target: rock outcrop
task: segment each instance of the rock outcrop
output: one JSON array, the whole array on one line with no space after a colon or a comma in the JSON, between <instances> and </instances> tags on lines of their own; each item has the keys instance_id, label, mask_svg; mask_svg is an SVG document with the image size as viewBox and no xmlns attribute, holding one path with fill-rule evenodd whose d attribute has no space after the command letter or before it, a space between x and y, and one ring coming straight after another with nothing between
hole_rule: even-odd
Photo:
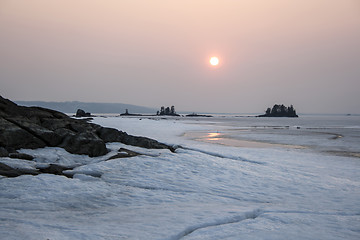
<instances>
[{"instance_id":1,"label":"rock outcrop","mask_svg":"<svg viewBox=\"0 0 360 240\"><path fill-rule=\"evenodd\" d=\"M86 119L74 119L60 112L48 109L37 107L28 107L20 106L0 96L0 156L7 156L12 153L21 148L31 149L42 148L47 146L54 147L62 147L67 151L74 154L84 154L93 157L104 155L108 152L106 145L107 142L120 142L125 144L147 148L163 149L167 149L174 151L173 147L160 143L155 140L143 137L133 136L129 135L125 132L120 131L116 129L102 127L96 124L87 122Z\"/></svg>"},{"instance_id":2,"label":"rock outcrop","mask_svg":"<svg viewBox=\"0 0 360 240\"><path fill-rule=\"evenodd\" d=\"M76 113L75 117L91 117L91 113L87 112L83 111L85 110L79 109L78 109Z\"/></svg>"},{"instance_id":3,"label":"rock outcrop","mask_svg":"<svg viewBox=\"0 0 360 240\"><path fill-rule=\"evenodd\" d=\"M2 163L0 163L0 175L8 177L17 177L23 175L38 175L40 172L38 170L28 169L20 169L14 168Z\"/></svg>"}]
</instances>

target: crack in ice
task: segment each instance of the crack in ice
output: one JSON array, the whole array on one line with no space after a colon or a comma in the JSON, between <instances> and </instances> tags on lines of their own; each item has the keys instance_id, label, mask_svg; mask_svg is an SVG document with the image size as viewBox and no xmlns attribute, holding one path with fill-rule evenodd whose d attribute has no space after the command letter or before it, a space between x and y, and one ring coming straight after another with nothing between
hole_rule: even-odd
<instances>
[{"instance_id":1,"label":"crack in ice","mask_svg":"<svg viewBox=\"0 0 360 240\"><path fill-rule=\"evenodd\" d=\"M142 185L129 184L121 183L117 183L120 185L126 187L138 188L141 189L153 191L167 191L177 193L183 193L183 194L187 193L192 194L200 194L207 195L220 198L230 199L239 201L244 202L248 202L263 203L267 204L271 202L269 201L263 201L255 199L249 199L238 197L221 194L216 194L209 192L194 191L190 190L175 189L163 187L148 186Z\"/></svg>"},{"instance_id":2,"label":"crack in ice","mask_svg":"<svg viewBox=\"0 0 360 240\"><path fill-rule=\"evenodd\" d=\"M191 226L187 228L179 233L169 238L168 240L179 240L191 234L195 231L206 228L219 226L227 224L239 223L239 222L250 219L255 219L261 215L264 212L259 209L249 212L247 212L241 215L238 215L222 219L216 220L212 222L204 223L196 225Z\"/></svg>"},{"instance_id":3,"label":"crack in ice","mask_svg":"<svg viewBox=\"0 0 360 240\"><path fill-rule=\"evenodd\" d=\"M321 212L305 211L287 210L275 210L273 211L269 210L262 213L270 213L287 214L301 214L318 215L336 216L359 216L360 214L360 212L349 213L343 212Z\"/></svg>"},{"instance_id":4,"label":"crack in ice","mask_svg":"<svg viewBox=\"0 0 360 240\"><path fill-rule=\"evenodd\" d=\"M343 216L359 216L360 214L360 213L352 213L354 214L338 212L340 213L332 212L322 212L300 211L285 211L287 210L281 211L265 211L258 209L255 210L241 215L238 215L222 219L215 220L211 222L204 223L195 225L188 227L184 230L177 234L167 239L170 240L179 240L189 235L198 230L206 228L219 226L229 224L237 223L250 219L255 219L261 215L261 214L272 213L286 214L290 213L303 214L328 215Z\"/></svg>"},{"instance_id":5,"label":"crack in ice","mask_svg":"<svg viewBox=\"0 0 360 240\"><path fill-rule=\"evenodd\" d=\"M217 157L221 158L234 160L239 161L246 162L254 164L264 165L267 163L258 161L250 160L242 157L236 156L238 157L232 156L227 156L217 153L203 150L194 148L186 147L178 147L187 150L199 152L201 153L215 157Z\"/></svg>"}]
</instances>

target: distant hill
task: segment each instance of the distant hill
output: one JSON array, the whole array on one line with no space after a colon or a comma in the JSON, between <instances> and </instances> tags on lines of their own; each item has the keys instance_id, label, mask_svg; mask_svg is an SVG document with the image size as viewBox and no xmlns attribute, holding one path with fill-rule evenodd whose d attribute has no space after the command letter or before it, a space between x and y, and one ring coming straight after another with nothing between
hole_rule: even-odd
<instances>
[{"instance_id":1,"label":"distant hill","mask_svg":"<svg viewBox=\"0 0 360 240\"><path fill-rule=\"evenodd\" d=\"M94 113L124 113L127 108L129 113L150 113L155 114L157 110L152 108L128 104L116 103L99 103L81 102L77 101L65 102L57 102L35 101L15 101L18 105L29 106L37 106L51 109L59 111L65 113L76 113L77 109L82 109L87 112Z\"/></svg>"}]
</instances>

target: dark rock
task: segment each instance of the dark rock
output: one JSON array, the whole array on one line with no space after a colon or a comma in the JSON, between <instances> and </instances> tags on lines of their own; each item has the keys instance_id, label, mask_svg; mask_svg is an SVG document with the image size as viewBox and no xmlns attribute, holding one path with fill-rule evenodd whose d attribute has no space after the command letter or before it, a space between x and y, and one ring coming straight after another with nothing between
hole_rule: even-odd
<instances>
[{"instance_id":1,"label":"dark rock","mask_svg":"<svg viewBox=\"0 0 360 240\"><path fill-rule=\"evenodd\" d=\"M165 144L160 143L156 140L144 137L128 135L126 132L118 131L120 130L110 128L100 127L97 131L97 135L103 140L106 142L120 142L129 145L141 147L151 149L168 149L172 151L174 151L175 150L171 147Z\"/></svg>"},{"instance_id":2,"label":"dark rock","mask_svg":"<svg viewBox=\"0 0 360 240\"><path fill-rule=\"evenodd\" d=\"M24 148L32 149L41 148L46 146L46 143L40 139L36 137L27 131L12 123L0 117L0 146L2 146L6 148L6 149L11 148L17 149Z\"/></svg>"},{"instance_id":3,"label":"dark rock","mask_svg":"<svg viewBox=\"0 0 360 240\"><path fill-rule=\"evenodd\" d=\"M129 135L123 132L122 131L120 142L125 144L135 146L151 149L168 149L172 151L173 152L176 150L172 148L172 147L162 143L160 143L157 141L156 140L144 137L136 136Z\"/></svg>"},{"instance_id":4,"label":"dark rock","mask_svg":"<svg viewBox=\"0 0 360 240\"><path fill-rule=\"evenodd\" d=\"M60 128L53 131L57 134L63 139L67 136L73 135L77 134L75 133L69 129L65 128Z\"/></svg>"},{"instance_id":5,"label":"dark rock","mask_svg":"<svg viewBox=\"0 0 360 240\"><path fill-rule=\"evenodd\" d=\"M90 117L91 115L91 113L88 113L81 109L78 109L76 113L75 117Z\"/></svg>"},{"instance_id":6,"label":"dark rock","mask_svg":"<svg viewBox=\"0 0 360 240\"><path fill-rule=\"evenodd\" d=\"M83 132L94 131L96 127L96 126L89 123L83 122L84 121L79 121L75 122L75 121L68 125L68 128L75 132L79 133Z\"/></svg>"},{"instance_id":7,"label":"dark rock","mask_svg":"<svg viewBox=\"0 0 360 240\"><path fill-rule=\"evenodd\" d=\"M64 176L72 178L72 174L64 174L63 171L68 170L72 170L72 168L66 167L60 165L54 164L50 164L48 167L40 169L38 170L42 173L45 173L57 175L64 175Z\"/></svg>"},{"instance_id":8,"label":"dark rock","mask_svg":"<svg viewBox=\"0 0 360 240\"><path fill-rule=\"evenodd\" d=\"M8 152L12 152L17 149L24 148L28 148L33 149L48 146L55 146L62 147L71 153L78 154L85 154L92 157L104 155L108 152L105 143L108 142L120 142L125 144L148 148L167 149L174 151L174 149L155 140L143 137L131 136L124 132L114 129L108 128L104 128L96 124L90 123L83 119L74 119L62 113L53 110L37 107L22 107L0 96L0 147L2 147ZM79 110L79 115L84 116L82 111ZM85 117L91 115L85 113ZM5 150L3 155L6 156Z\"/></svg>"},{"instance_id":9,"label":"dark rock","mask_svg":"<svg viewBox=\"0 0 360 240\"><path fill-rule=\"evenodd\" d=\"M16 177L21 175L21 174L18 170L11 167L5 164L1 163L0 164L0 175L8 177Z\"/></svg>"},{"instance_id":10,"label":"dark rock","mask_svg":"<svg viewBox=\"0 0 360 240\"><path fill-rule=\"evenodd\" d=\"M8 150L3 147L0 147L0 157L8 157L9 154Z\"/></svg>"},{"instance_id":11,"label":"dark rock","mask_svg":"<svg viewBox=\"0 0 360 240\"><path fill-rule=\"evenodd\" d=\"M43 126L43 127L53 131L60 128L69 128L70 125L73 119L69 118L65 119L59 119L47 118L43 118L41 122L41 126Z\"/></svg>"},{"instance_id":12,"label":"dark rock","mask_svg":"<svg viewBox=\"0 0 360 240\"><path fill-rule=\"evenodd\" d=\"M112 156L106 160L109 160L121 158L126 158L138 156L139 155L143 155L141 154L136 152L128 149L122 148L120 148L118 153L116 155Z\"/></svg>"},{"instance_id":13,"label":"dark rock","mask_svg":"<svg viewBox=\"0 0 360 240\"><path fill-rule=\"evenodd\" d=\"M122 132L116 129L104 127L102 127L97 130L97 134L103 141L108 142L120 142L121 140L121 138Z\"/></svg>"},{"instance_id":14,"label":"dark rock","mask_svg":"<svg viewBox=\"0 0 360 240\"><path fill-rule=\"evenodd\" d=\"M91 132L85 132L77 134L66 136L63 142L60 146L64 148L67 151L74 154L85 154L91 157L95 157L103 155L105 155L108 151L105 144L103 140L98 137L95 133Z\"/></svg>"},{"instance_id":15,"label":"dark rock","mask_svg":"<svg viewBox=\"0 0 360 240\"><path fill-rule=\"evenodd\" d=\"M50 164L48 167L40 169L23 169L13 168L5 164L1 163L0 164L0 175L8 177L17 177L23 175L37 175L43 173L59 175L62 175L71 178L74 176L72 174L64 173L63 171L67 170L71 170L72 168L62 166L55 164Z\"/></svg>"},{"instance_id":16,"label":"dark rock","mask_svg":"<svg viewBox=\"0 0 360 240\"><path fill-rule=\"evenodd\" d=\"M49 109L38 107L29 107L19 106L11 101L0 96L0 116L13 116L11 117L20 116L29 119L35 122L37 120L45 118L54 118L58 119L67 118L69 117L65 114Z\"/></svg>"},{"instance_id":17,"label":"dark rock","mask_svg":"<svg viewBox=\"0 0 360 240\"><path fill-rule=\"evenodd\" d=\"M53 131L41 126L42 125L34 123L30 120L18 117L16 117L8 120L12 122L12 123L29 133L44 142L48 146L52 146L50 147L56 146L61 143L62 139L59 135L54 132Z\"/></svg>"},{"instance_id":18,"label":"dark rock","mask_svg":"<svg viewBox=\"0 0 360 240\"><path fill-rule=\"evenodd\" d=\"M119 153L125 153L130 157L141 155L143 154L124 148L120 148L119 151Z\"/></svg>"},{"instance_id":19,"label":"dark rock","mask_svg":"<svg viewBox=\"0 0 360 240\"><path fill-rule=\"evenodd\" d=\"M9 156L10 158L14 158L19 159L28 160L30 161L34 159L34 157L28 154L22 153L10 153Z\"/></svg>"},{"instance_id":20,"label":"dark rock","mask_svg":"<svg viewBox=\"0 0 360 240\"><path fill-rule=\"evenodd\" d=\"M126 158L131 157L126 153L120 152L122 153L117 153L117 154L110 157L105 161L116 159L122 158Z\"/></svg>"},{"instance_id":21,"label":"dark rock","mask_svg":"<svg viewBox=\"0 0 360 240\"><path fill-rule=\"evenodd\" d=\"M40 173L36 170L30 169L21 169L13 168L5 164L1 163L0 164L0 175L8 177L17 177L23 175L36 175Z\"/></svg>"}]
</instances>

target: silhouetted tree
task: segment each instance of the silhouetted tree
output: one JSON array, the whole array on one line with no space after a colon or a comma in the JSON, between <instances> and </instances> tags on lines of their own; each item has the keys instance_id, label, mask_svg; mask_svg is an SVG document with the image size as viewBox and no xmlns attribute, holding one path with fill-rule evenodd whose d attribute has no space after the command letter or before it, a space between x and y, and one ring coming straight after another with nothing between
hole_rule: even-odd
<instances>
[{"instance_id":1,"label":"silhouetted tree","mask_svg":"<svg viewBox=\"0 0 360 240\"><path fill-rule=\"evenodd\" d=\"M165 111L165 115L170 115L170 108L168 107L166 107Z\"/></svg>"},{"instance_id":2,"label":"silhouetted tree","mask_svg":"<svg viewBox=\"0 0 360 240\"><path fill-rule=\"evenodd\" d=\"M282 115L286 114L287 110L287 108L282 104L280 107L280 114Z\"/></svg>"},{"instance_id":3,"label":"silhouetted tree","mask_svg":"<svg viewBox=\"0 0 360 240\"><path fill-rule=\"evenodd\" d=\"M166 107L162 106L160 111L160 115L165 115L165 108Z\"/></svg>"},{"instance_id":4,"label":"silhouetted tree","mask_svg":"<svg viewBox=\"0 0 360 240\"><path fill-rule=\"evenodd\" d=\"M266 113L266 115L270 115L271 111L271 108L267 108Z\"/></svg>"},{"instance_id":5,"label":"silhouetted tree","mask_svg":"<svg viewBox=\"0 0 360 240\"><path fill-rule=\"evenodd\" d=\"M276 116L279 111L279 105L275 104L272 109L271 111L271 115L275 116L275 114Z\"/></svg>"}]
</instances>

